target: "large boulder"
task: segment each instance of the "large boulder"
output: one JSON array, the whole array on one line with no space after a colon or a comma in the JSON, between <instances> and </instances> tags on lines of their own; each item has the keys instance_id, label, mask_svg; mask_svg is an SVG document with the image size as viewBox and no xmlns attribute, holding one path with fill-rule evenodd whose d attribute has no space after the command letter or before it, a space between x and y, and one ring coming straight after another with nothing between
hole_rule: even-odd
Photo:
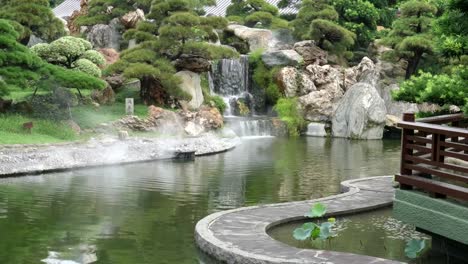
<instances>
[{"instance_id":1,"label":"large boulder","mask_svg":"<svg viewBox=\"0 0 468 264\"><path fill-rule=\"evenodd\" d=\"M192 99L188 102L188 107L193 109L197 109L203 104L204 100L204 99L201 86L201 82L199 74L189 71L181 71L176 73L176 77L177 75L182 81L180 85L180 88L187 93L191 95Z\"/></svg>"},{"instance_id":2,"label":"large boulder","mask_svg":"<svg viewBox=\"0 0 468 264\"><path fill-rule=\"evenodd\" d=\"M266 52L262 54L262 60L268 67L283 66L295 66L303 62L303 60L301 56L294 50L280 50L276 51L272 51Z\"/></svg>"},{"instance_id":3,"label":"large boulder","mask_svg":"<svg viewBox=\"0 0 468 264\"><path fill-rule=\"evenodd\" d=\"M122 37L119 31L119 27L121 27L121 24L119 18L115 18L110 21L109 25L99 24L93 26L89 31L87 35L87 40L90 41L94 48L110 48L114 49L118 51L120 48L120 42Z\"/></svg>"},{"instance_id":4,"label":"large boulder","mask_svg":"<svg viewBox=\"0 0 468 264\"><path fill-rule=\"evenodd\" d=\"M307 65L305 73L313 82L317 90L299 97L299 108L300 108L304 118L309 121L318 122L330 121L337 104L344 94L343 79L343 75L340 69L335 68L328 65L321 66L316 64L312 64L308 66Z\"/></svg>"},{"instance_id":5,"label":"large boulder","mask_svg":"<svg viewBox=\"0 0 468 264\"><path fill-rule=\"evenodd\" d=\"M113 89L109 84L105 89L101 90L94 90L91 95L91 98L96 102L101 105L106 104L111 104L115 102L115 93Z\"/></svg>"},{"instance_id":6,"label":"large boulder","mask_svg":"<svg viewBox=\"0 0 468 264\"><path fill-rule=\"evenodd\" d=\"M107 76L105 77L105 81L111 86L114 91L116 91L123 86L126 79L120 74L112 74L114 75Z\"/></svg>"},{"instance_id":7,"label":"large boulder","mask_svg":"<svg viewBox=\"0 0 468 264\"><path fill-rule=\"evenodd\" d=\"M181 71L185 70L194 72L198 73L210 71L211 65L210 61L205 58L201 56L186 54L182 54L178 59L174 61L174 66L175 66L177 70Z\"/></svg>"},{"instance_id":8,"label":"large boulder","mask_svg":"<svg viewBox=\"0 0 468 264\"><path fill-rule=\"evenodd\" d=\"M104 56L106 63L106 65L109 65L114 63L118 61L120 56L120 55L115 49L111 48L103 48L98 50L98 52L102 54Z\"/></svg>"},{"instance_id":9,"label":"large boulder","mask_svg":"<svg viewBox=\"0 0 468 264\"><path fill-rule=\"evenodd\" d=\"M254 51L260 49L268 50L272 41L273 35L272 31L266 29L250 28L242 25L232 24L227 26L226 30L232 33L236 36L245 41L249 44L250 51Z\"/></svg>"},{"instance_id":10,"label":"large boulder","mask_svg":"<svg viewBox=\"0 0 468 264\"><path fill-rule=\"evenodd\" d=\"M379 95L376 89L368 83L360 82L354 85L347 91L342 99L339 103L332 119L332 135L335 137L341 137L357 139L382 139L386 118L386 110L384 101Z\"/></svg>"},{"instance_id":11,"label":"large boulder","mask_svg":"<svg viewBox=\"0 0 468 264\"><path fill-rule=\"evenodd\" d=\"M276 77L278 83L281 89L284 93L286 97L291 97L302 96L314 91L318 90L317 89L313 81L309 75L303 71L299 70L294 67L283 67L278 73Z\"/></svg>"},{"instance_id":12,"label":"large boulder","mask_svg":"<svg viewBox=\"0 0 468 264\"><path fill-rule=\"evenodd\" d=\"M127 28L135 28L138 22L143 21L145 21L145 15L143 10L139 9L136 9L138 10L128 12L128 13L122 16L120 20L123 25Z\"/></svg>"},{"instance_id":13,"label":"large boulder","mask_svg":"<svg viewBox=\"0 0 468 264\"><path fill-rule=\"evenodd\" d=\"M322 65L328 64L327 63L328 53L325 51L316 46L314 41L308 40L304 41L298 42L294 44L294 49L296 52L302 56L305 65L315 64Z\"/></svg>"}]
</instances>

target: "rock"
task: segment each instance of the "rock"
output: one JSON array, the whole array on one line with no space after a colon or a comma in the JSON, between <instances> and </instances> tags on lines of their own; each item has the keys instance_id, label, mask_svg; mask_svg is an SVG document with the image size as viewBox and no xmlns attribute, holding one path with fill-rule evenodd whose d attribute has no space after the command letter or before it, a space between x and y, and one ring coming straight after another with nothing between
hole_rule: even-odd
<instances>
[{"instance_id":1,"label":"rock","mask_svg":"<svg viewBox=\"0 0 468 264\"><path fill-rule=\"evenodd\" d=\"M204 100L201 85L200 75L196 73L189 71L180 71L175 74L175 75L179 77L182 81L180 85L180 88L187 93L191 95L191 99L188 103L189 108L196 109L197 109L203 104Z\"/></svg>"},{"instance_id":2,"label":"rock","mask_svg":"<svg viewBox=\"0 0 468 264\"><path fill-rule=\"evenodd\" d=\"M269 50L270 43L273 37L272 31L265 29L251 28L241 25L231 24L226 27L227 31L232 33L236 36L243 40L248 42L250 51L254 51L258 49Z\"/></svg>"},{"instance_id":3,"label":"rock","mask_svg":"<svg viewBox=\"0 0 468 264\"><path fill-rule=\"evenodd\" d=\"M178 59L173 62L177 70L181 71L186 70L198 73L205 72L209 71L211 67L211 63L205 58L201 56L194 55L182 54Z\"/></svg>"},{"instance_id":4,"label":"rock","mask_svg":"<svg viewBox=\"0 0 468 264\"><path fill-rule=\"evenodd\" d=\"M204 131L205 130L203 126L195 123L193 122L188 122L185 127L184 131L190 136L197 136L201 135Z\"/></svg>"},{"instance_id":5,"label":"rock","mask_svg":"<svg viewBox=\"0 0 468 264\"><path fill-rule=\"evenodd\" d=\"M241 95L237 96L233 96L229 99L229 103L231 110L231 114L237 116L251 116L253 112L254 106L255 103L254 98L251 94L247 92L243 92Z\"/></svg>"},{"instance_id":6,"label":"rock","mask_svg":"<svg viewBox=\"0 0 468 264\"><path fill-rule=\"evenodd\" d=\"M362 82L370 84L370 85L375 87L379 79L379 74L375 65L372 60L367 57L364 57L361 61L354 69L356 72L356 78L357 82Z\"/></svg>"},{"instance_id":7,"label":"rock","mask_svg":"<svg viewBox=\"0 0 468 264\"><path fill-rule=\"evenodd\" d=\"M383 136L383 131L386 119L386 110L384 101L379 95L376 89L368 83L357 83L350 88L339 103L335 113L332 119L332 135L335 137L341 137L357 139L381 139Z\"/></svg>"},{"instance_id":8,"label":"rock","mask_svg":"<svg viewBox=\"0 0 468 264\"><path fill-rule=\"evenodd\" d=\"M294 50L301 56L302 56L305 66L306 65L314 64L323 65L327 64L328 53L325 51L316 46L314 41L310 40L308 40L304 41L298 42L294 44Z\"/></svg>"},{"instance_id":9,"label":"rock","mask_svg":"<svg viewBox=\"0 0 468 264\"><path fill-rule=\"evenodd\" d=\"M151 105L151 106L148 107L148 119L151 120L155 120L161 117L162 115L166 110L165 110L162 108Z\"/></svg>"},{"instance_id":10,"label":"rock","mask_svg":"<svg viewBox=\"0 0 468 264\"><path fill-rule=\"evenodd\" d=\"M313 81L308 74L293 67L283 67L278 73L276 77L278 85L287 97L291 97L302 96L317 90Z\"/></svg>"},{"instance_id":11,"label":"rock","mask_svg":"<svg viewBox=\"0 0 468 264\"><path fill-rule=\"evenodd\" d=\"M115 102L115 93L111 86L109 84L104 90L98 91L99 90L94 90L91 95L91 97L93 100L101 105L106 104L110 104Z\"/></svg>"},{"instance_id":12,"label":"rock","mask_svg":"<svg viewBox=\"0 0 468 264\"><path fill-rule=\"evenodd\" d=\"M119 27L121 26L119 18L115 18L110 21L109 25L99 24L93 26L89 31L87 35L87 40L90 41L94 48L110 48L114 49L118 51L120 48L120 41L122 37L119 31Z\"/></svg>"},{"instance_id":13,"label":"rock","mask_svg":"<svg viewBox=\"0 0 468 264\"><path fill-rule=\"evenodd\" d=\"M118 128L127 129L131 130L132 131L155 131L154 123L148 120L140 118L136 116L129 116L131 115L123 117L122 118L114 122L113 125Z\"/></svg>"},{"instance_id":14,"label":"rock","mask_svg":"<svg viewBox=\"0 0 468 264\"><path fill-rule=\"evenodd\" d=\"M116 91L124 85L125 78L124 78L122 74L115 74L105 77L105 80L110 86L114 91Z\"/></svg>"},{"instance_id":15,"label":"rock","mask_svg":"<svg viewBox=\"0 0 468 264\"><path fill-rule=\"evenodd\" d=\"M140 80L136 79L134 79L129 81L128 81L124 83L124 86L129 89L131 89L140 90L141 86L141 84Z\"/></svg>"},{"instance_id":16,"label":"rock","mask_svg":"<svg viewBox=\"0 0 468 264\"><path fill-rule=\"evenodd\" d=\"M285 122L278 118L273 118L271 119L272 125L272 136L279 137L287 137L289 134L287 125Z\"/></svg>"},{"instance_id":17,"label":"rock","mask_svg":"<svg viewBox=\"0 0 468 264\"><path fill-rule=\"evenodd\" d=\"M153 124L152 131L157 131L163 134L180 135L184 133L184 123L181 117L177 113L157 107L151 105L148 108L148 116L147 121Z\"/></svg>"},{"instance_id":18,"label":"rock","mask_svg":"<svg viewBox=\"0 0 468 264\"><path fill-rule=\"evenodd\" d=\"M268 67L283 66L294 66L299 64L303 62L303 60L301 56L294 50L280 50L278 51L272 51L266 52L262 54L262 60Z\"/></svg>"},{"instance_id":19,"label":"rock","mask_svg":"<svg viewBox=\"0 0 468 264\"><path fill-rule=\"evenodd\" d=\"M118 136L119 140L123 140L123 141L128 139L129 138L129 134L128 131L123 130L119 130L121 131L118 131Z\"/></svg>"},{"instance_id":20,"label":"rock","mask_svg":"<svg viewBox=\"0 0 468 264\"><path fill-rule=\"evenodd\" d=\"M397 127L398 122L402 121L400 120L402 119L396 116L390 115L387 114L386 117L385 126L393 127Z\"/></svg>"},{"instance_id":21,"label":"rock","mask_svg":"<svg viewBox=\"0 0 468 264\"><path fill-rule=\"evenodd\" d=\"M120 20L123 25L128 29L131 28L135 28L138 22L147 20L145 18L144 10L138 9L137 10L128 12L128 13L122 16Z\"/></svg>"},{"instance_id":22,"label":"rock","mask_svg":"<svg viewBox=\"0 0 468 264\"><path fill-rule=\"evenodd\" d=\"M314 122L321 122L330 121L337 103L342 97L344 93L343 86L343 74L336 68L326 65L323 66L312 64L308 66L307 65L305 73L311 81L312 79L317 90L299 97L299 107L305 119Z\"/></svg>"},{"instance_id":23,"label":"rock","mask_svg":"<svg viewBox=\"0 0 468 264\"><path fill-rule=\"evenodd\" d=\"M221 114L217 108L213 107L203 107L197 112L198 123L202 125L208 130L217 129L222 128L224 123L222 114Z\"/></svg>"},{"instance_id":24,"label":"rock","mask_svg":"<svg viewBox=\"0 0 468 264\"><path fill-rule=\"evenodd\" d=\"M325 89L318 91L314 91L304 96L299 97L298 102L303 116L306 120L314 122L325 122L330 121L336 107L336 105L339 101L343 94L344 93L338 94Z\"/></svg>"},{"instance_id":25,"label":"rock","mask_svg":"<svg viewBox=\"0 0 468 264\"><path fill-rule=\"evenodd\" d=\"M114 63L118 61L120 56L120 55L115 49L111 48L101 48L103 49L98 49L98 53L99 52L104 56L106 63L106 65L109 65Z\"/></svg>"},{"instance_id":26,"label":"rock","mask_svg":"<svg viewBox=\"0 0 468 264\"><path fill-rule=\"evenodd\" d=\"M29 40L27 44L27 47L31 47L37 44L43 43L47 43L46 41L38 37L33 34L31 34Z\"/></svg>"},{"instance_id":27,"label":"rock","mask_svg":"<svg viewBox=\"0 0 468 264\"><path fill-rule=\"evenodd\" d=\"M325 124L323 123L317 123L313 122L308 124L306 133L304 133L308 136L319 137L326 137L327 135L327 133L325 129Z\"/></svg>"},{"instance_id":28,"label":"rock","mask_svg":"<svg viewBox=\"0 0 468 264\"><path fill-rule=\"evenodd\" d=\"M81 133L81 129L80 127L75 121L71 120L67 120L66 122L67 126L69 126L75 133L75 134L79 135Z\"/></svg>"}]
</instances>

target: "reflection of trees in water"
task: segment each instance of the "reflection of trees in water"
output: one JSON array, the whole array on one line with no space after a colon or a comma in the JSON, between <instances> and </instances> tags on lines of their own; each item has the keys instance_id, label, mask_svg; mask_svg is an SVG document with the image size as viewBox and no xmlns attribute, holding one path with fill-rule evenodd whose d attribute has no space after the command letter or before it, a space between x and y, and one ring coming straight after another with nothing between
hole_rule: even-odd
<instances>
[{"instance_id":1,"label":"reflection of trees in water","mask_svg":"<svg viewBox=\"0 0 468 264\"><path fill-rule=\"evenodd\" d=\"M374 142L363 143L319 138L302 139L266 139L247 141L233 151L218 155L197 158L195 162L173 163L168 161L75 171L8 180L7 184L0 182L0 263L36 263L47 256L47 249L64 250L82 243L97 244L99 263L192 263L197 262L193 240L193 229L196 222L213 211L247 205L304 199L338 191L339 182L351 175L360 176L378 171L386 166L398 168L392 163L381 159L398 153ZM2 218L2 209L6 211L7 218Z\"/></svg>"}]
</instances>

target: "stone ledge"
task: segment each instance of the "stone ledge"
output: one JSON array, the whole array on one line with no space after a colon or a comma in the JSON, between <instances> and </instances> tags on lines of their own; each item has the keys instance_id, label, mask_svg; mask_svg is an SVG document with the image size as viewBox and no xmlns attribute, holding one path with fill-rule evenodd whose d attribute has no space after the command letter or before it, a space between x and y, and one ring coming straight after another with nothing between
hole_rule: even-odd
<instances>
[{"instance_id":1,"label":"stone ledge","mask_svg":"<svg viewBox=\"0 0 468 264\"><path fill-rule=\"evenodd\" d=\"M387 264L400 262L369 256L322 250L301 249L292 247L275 240L268 235L267 231L272 227L289 222L305 219L303 215L310 208L311 204L319 201L327 206L327 216L334 216L370 210L391 205L394 193L392 185L393 176L384 176L346 181L341 183L342 189L345 193L319 199L286 203L247 207L215 213L204 218L197 223L195 230L195 239L198 246L203 252L224 263L235 264L248 264L297 263L308 264L352 264L383 263Z\"/></svg>"},{"instance_id":2,"label":"stone ledge","mask_svg":"<svg viewBox=\"0 0 468 264\"><path fill-rule=\"evenodd\" d=\"M18 176L28 174L36 174L76 169L153 161L173 158L176 151L191 151L195 150L195 156L199 156L215 154L228 151L234 148L240 143L237 139L218 138L213 136L208 136L204 137L176 139L168 139L134 138L123 141L113 139L104 141L100 140L91 141L84 143L52 144L36 145L0 147L0 177Z\"/></svg>"}]
</instances>

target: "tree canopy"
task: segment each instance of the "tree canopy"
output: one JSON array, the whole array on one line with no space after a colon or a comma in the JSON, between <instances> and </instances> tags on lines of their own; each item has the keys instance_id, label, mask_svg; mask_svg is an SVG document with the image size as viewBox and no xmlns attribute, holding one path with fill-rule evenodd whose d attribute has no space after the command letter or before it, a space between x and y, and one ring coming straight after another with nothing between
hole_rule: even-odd
<instances>
[{"instance_id":1,"label":"tree canopy","mask_svg":"<svg viewBox=\"0 0 468 264\"><path fill-rule=\"evenodd\" d=\"M28 48L17 41L19 34L8 20L0 19L0 93L5 96L10 90L27 89L35 89L42 86L41 81L52 81L63 87L70 88L99 89L104 87L105 83L99 79L78 71L74 71L50 64L42 60Z\"/></svg>"},{"instance_id":2,"label":"tree canopy","mask_svg":"<svg viewBox=\"0 0 468 264\"><path fill-rule=\"evenodd\" d=\"M0 0L1 9L0 12L0 18L6 19L14 21L22 26L22 29L15 27L20 34L19 34L18 38L21 43L27 44L30 38L31 34L33 34L42 39L48 41L54 40L65 34L64 25L59 19L54 16L47 0Z\"/></svg>"},{"instance_id":3,"label":"tree canopy","mask_svg":"<svg viewBox=\"0 0 468 264\"><path fill-rule=\"evenodd\" d=\"M410 78L417 70L422 57L426 54L433 52L433 40L430 28L434 16L437 11L436 7L430 3L423 0L411 0L402 4L400 8L401 14L399 18L392 24L392 29L384 40L384 42L394 48L394 55L398 58L403 58L407 60L408 64L405 75L406 79Z\"/></svg>"},{"instance_id":4,"label":"tree canopy","mask_svg":"<svg viewBox=\"0 0 468 264\"><path fill-rule=\"evenodd\" d=\"M278 8L274 6L263 0L233 0L226 10L226 15L228 19L233 21L240 22L249 27L253 27L259 25L264 28L279 29L284 29L290 27L287 21L280 18Z\"/></svg>"}]
</instances>

